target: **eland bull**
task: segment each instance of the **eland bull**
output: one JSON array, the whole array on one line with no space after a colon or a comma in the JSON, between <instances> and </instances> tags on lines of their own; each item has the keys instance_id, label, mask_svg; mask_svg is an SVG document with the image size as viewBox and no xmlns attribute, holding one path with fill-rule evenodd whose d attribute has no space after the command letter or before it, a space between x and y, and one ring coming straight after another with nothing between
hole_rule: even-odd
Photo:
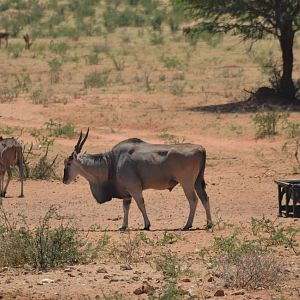
<instances>
[{"instance_id":1,"label":"eland bull","mask_svg":"<svg viewBox=\"0 0 300 300\"><path fill-rule=\"evenodd\" d=\"M128 139L117 144L109 152L97 154L80 153L89 133L89 128L84 138L81 131L80 136L73 152L65 161L63 183L70 184L79 174L87 179L90 185L91 191L98 203L104 203L114 198L123 199L123 206L124 214L123 223L120 230L125 230L128 226L128 216L132 197L136 202L144 218L144 230L150 230L150 222L147 215L143 195L143 190L148 189L162 190L167 189L170 191L179 183L182 187L185 195L189 202L190 210L187 222L183 229L191 229L198 200L196 193L201 200L206 212L207 222L209 228L212 224L209 201L205 188L204 174L206 159L206 151L202 146L190 144L178 144L174 145L152 144L148 143L136 138Z\"/></svg>"}]
</instances>

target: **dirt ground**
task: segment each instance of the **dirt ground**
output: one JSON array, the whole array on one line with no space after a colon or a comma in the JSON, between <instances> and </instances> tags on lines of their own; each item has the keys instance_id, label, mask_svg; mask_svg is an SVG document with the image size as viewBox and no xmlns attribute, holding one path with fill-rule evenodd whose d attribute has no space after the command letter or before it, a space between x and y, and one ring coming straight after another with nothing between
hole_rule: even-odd
<instances>
[{"instance_id":1,"label":"dirt ground","mask_svg":"<svg viewBox=\"0 0 300 300\"><path fill-rule=\"evenodd\" d=\"M28 143L33 139L28 132L30 128L40 128L50 118L72 121L76 124L76 131L90 127L91 132L84 149L93 153L109 150L116 143L126 138L137 137L156 143L167 142L161 133L166 132L174 134L178 139L201 144L206 148L208 156L205 176L214 220L219 219L238 226L249 226L252 217L257 218L265 217L275 221L277 217L277 188L273 180L277 178L293 178L292 171L294 161L282 153L281 148L286 138L280 135L272 139L255 140L254 129L246 130L242 135L228 130L229 124L235 123L244 128L252 128L250 114L216 114L193 112L188 110L195 105L195 99L187 97L174 103L168 95L157 95L127 94L122 96L108 95L97 97L90 95L86 98L72 99L66 104L51 104L47 107L34 105L21 98L14 104L0 104L2 125L25 127L21 139ZM122 264L107 258L102 258L90 264L38 273L30 268L24 269L3 268L0 272L0 299L113 299L108 297L117 291L127 299L147 299L147 294L135 295L134 291L144 285L159 286L163 283L163 276L145 261L131 265L132 270L123 270ZM193 264L197 276L179 278L179 286L189 291L200 299L213 298L217 289L224 289L225 293L224 299L299 299L299 277L300 271L299 258L288 251L283 250L280 255L285 257L289 271L287 280L270 290L243 291L238 295L233 295L236 290L224 288L220 279L213 276L213 271L200 263L195 254L200 249L210 245L215 235L226 235L227 230L209 232L203 229L206 221L203 206L199 204L194 224L194 230L186 232L179 231L185 223L188 213L188 203L180 187L176 187L171 193L167 191L145 191L145 198L148 214L152 224L151 231L145 234L150 238L161 238L165 230L179 234L184 239L174 244L165 246ZM7 197L3 202L4 207L16 221L19 213L26 215L30 226L35 226L51 205L59 205L61 215L72 216L78 227L86 233L91 226L97 229L88 234L91 240L97 240L106 232L112 239L117 241L123 238L118 229L122 221L122 203L118 199L99 206L93 198L88 184L83 178L68 186L59 181L38 181L26 180L25 185L25 199L17 198L19 191L19 183L15 179L9 187ZM73 149L77 139L56 138L54 152L60 154L59 172L62 172L63 165L62 161ZM134 233L139 231L143 225L142 216L134 202L130 212L129 226ZM116 128L101 125L100 113L107 117L111 112L120 113ZM281 218L280 222L299 228L299 219ZM51 283L39 284L45 278L50 279ZM100 267L105 267L107 273L98 273ZM132 103L138 100L139 104L132 108Z\"/></svg>"}]
</instances>

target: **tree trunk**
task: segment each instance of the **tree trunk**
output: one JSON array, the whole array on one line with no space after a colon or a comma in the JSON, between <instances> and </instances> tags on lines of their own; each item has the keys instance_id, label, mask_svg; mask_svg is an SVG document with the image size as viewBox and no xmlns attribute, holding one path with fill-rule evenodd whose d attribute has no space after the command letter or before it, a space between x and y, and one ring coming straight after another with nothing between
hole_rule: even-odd
<instances>
[{"instance_id":1,"label":"tree trunk","mask_svg":"<svg viewBox=\"0 0 300 300\"><path fill-rule=\"evenodd\" d=\"M282 59L283 63L282 74L280 81L279 92L282 96L286 98L286 102L293 102L295 99L295 93L296 93L294 84L292 79L293 65L293 53L294 33L292 28L292 24L285 24L281 30L281 35L279 39L282 53Z\"/></svg>"}]
</instances>

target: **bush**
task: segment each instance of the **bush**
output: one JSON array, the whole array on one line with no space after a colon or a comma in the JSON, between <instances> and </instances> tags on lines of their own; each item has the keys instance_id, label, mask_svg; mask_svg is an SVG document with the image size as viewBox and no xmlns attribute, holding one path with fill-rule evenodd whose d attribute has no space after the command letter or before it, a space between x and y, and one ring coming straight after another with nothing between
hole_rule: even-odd
<instances>
[{"instance_id":1,"label":"bush","mask_svg":"<svg viewBox=\"0 0 300 300\"><path fill-rule=\"evenodd\" d=\"M164 44L164 38L162 34L154 32L153 31L150 35L150 43L153 45L159 45Z\"/></svg>"},{"instance_id":2,"label":"bush","mask_svg":"<svg viewBox=\"0 0 300 300\"><path fill-rule=\"evenodd\" d=\"M78 237L76 228L68 223L66 225L61 222L59 226L53 227L52 222L54 219L61 220L62 218L58 213L57 207L51 206L39 223L39 226L31 230L27 224L24 216L22 219L23 225L19 230L15 224L11 224L1 202L0 203L0 212L5 223L1 226L0 235L1 242L0 245L0 266L20 267L25 264L29 264L38 269L46 269L50 267L57 267L67 265L71 265L80 262L86 262L87 255L82 247L82 243Z\"/></svg>"},{"instance_id":3,"label":"bush","mask_svg":"<svg viewBox=\"0 0 300 300\"><path fill-rule=\"evenodd\" d=\"M109 81L110 70L104 70L102 71L95 71L85 76L84 83L84 87L87 88L99 88L107 86L107 85Z\"/></svg>"},{"instance_id":4,"label":"bush","mask_svg":"<svg viewBox=\"0 0 300 300\"><path fill-rule=\"evenodd\" d=\"M273 136L277 134L277 127L280 120L285 121L287 120L288 114L283 112L279 112L275 110L273 111L266 111L268 112L263 111L256 113L252 118L256 128L256 137L259 138L263 138L267 136Z\"/></svg>"},{"instance_id":5,"label":"bush","mask_svg":"<svg viewBox=\"0 0 300 300\"><path fill-rule=\"evenodd\" d=\"M191 275L191 269L188 267L183 267L176 255L170 252L165 252L167 253L161 253L160 256L156 257L155 262L157 271L162 271L163 274L166 279L174 279L180 276L181 275Z\"/></svg>"},{"instance_id":6,"label":"bush","mask_svg":"<svg viewBox=\"0 0 300 300\"><path fill-rule=\"evenodd\" d=\"M90 54L85 57L86 59L86 63L90 65L98 65L99 63L99 58L98 53L92 53Z\"/></svg>"},{"instance_id":7,"label":"bush","mask_svg":"<svg viewBox=\"0 0 300 300\"><path fill-rule=\"evenodd\" d=\"M49 61L48 60L48 64L50 68L50 80L51 84L58 83L60 80L60 74L62 66L62 64L59 60L55 59L53 59Z\"/></svg>"},{"instance_id":8,"label":"bush","mask_svg":"<svg viewBox=\"0 0 300 300\"><path fill-rule=\"evenodd\" d=\"M49 121L45 123L46 127L46 129L49 133L50 136L52 136L56 137L63 136L71 138L77 135L77 134L75 131L75 125L71 123L69 123L61 124L60 122L56 122L52 119L49 120Z\"/></svg>"},{"instance_id":9,"label":"bush","mask_svg":"<svg viewBox=\"0 0 300 300\"><path fill-rule=\"evenodd\" d=\"M51 41L50 45L49 46L49 50L52 52L61 56L65 56L67 51L70 49L70 46L64 42L54 43L56 42Z\"/></svg>"}]
</instances>

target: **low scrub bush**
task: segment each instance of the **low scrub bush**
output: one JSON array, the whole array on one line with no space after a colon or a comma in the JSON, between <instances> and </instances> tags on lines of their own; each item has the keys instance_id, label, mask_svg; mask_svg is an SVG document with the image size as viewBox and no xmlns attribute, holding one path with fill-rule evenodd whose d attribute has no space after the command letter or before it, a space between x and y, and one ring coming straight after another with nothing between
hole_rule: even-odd
<instances>
[{"instance_id":1,"label":"low scrub bush","mask_svg":"<svg viewBox=\"0 0 300 300\"><path fill-rule=\"evenodd\" d=\"M156 266L156 271L161 271L166 279L174 279L182 275L189 275L193 274L189 266L184 266L179 260L175 254L171 252L164 252L154 259L154 262Z\"/></svg>"},{"instance_id":2,"label":"low scrub bush","mask_svg":"<svg viewBox=\"0 0 300 300\"><path fill-rule=\"evenodd\" d=\"M107 86L108 82L109 82L110 70L106 69L107 70L99 71L95 71L85 76L84 83L84 87L87 88L99 88Z\"/></svg>"},{"instance_id":3,"label":"low scrub bush","mask_svg":"<svg viewBox=\"0 0 300 300\"><path fill-rule=\"evenodd\" d=\"M46 127L46 129L48 132L50 136L57 137L62 136L71 138L77 135L77 134L75 131L75 125L71 123L69 123L61 124L60 122L56 122L52 119L49 120L49 121L45 123Z\"/></svg>"},{"instance_id":4,"label":"low scrub bush","mask_svg":"<svg viewBox=\"0 0 300 300\"><path fill-rule=\"evenodd\" d=\"M284 123L286 120L288 116L288 114L284 112L281 112L274 110L272 111L262 111L255 114L252 118L256 128L256 137L259 138L263 138L267 136L270 137L276 135L278 131L278 126L280 121Z\"/></svg>"},{"instance_id":5,"label":"low scrub bush","mask_svg":"<svg viewBox=\"0 0 300 300\"><path fill-rule=\"evenodd\" d=\"M38 226L32 229L27 225L25 216L22 219L23 226L19 227L15 224L10 223L9 218L0 201L0 211L2 223L0 233L0 265L4 266L19 267L28 264L38 269L44 269L79 263L87 261L87 255L84 250L83 245L78 236L78 230L69 223L65 224L62 222L57 226L52 225L55 221L64 219L59 215L56 207L50 207L43 218L41 218Z\"/></svg>"}]
</instances>

